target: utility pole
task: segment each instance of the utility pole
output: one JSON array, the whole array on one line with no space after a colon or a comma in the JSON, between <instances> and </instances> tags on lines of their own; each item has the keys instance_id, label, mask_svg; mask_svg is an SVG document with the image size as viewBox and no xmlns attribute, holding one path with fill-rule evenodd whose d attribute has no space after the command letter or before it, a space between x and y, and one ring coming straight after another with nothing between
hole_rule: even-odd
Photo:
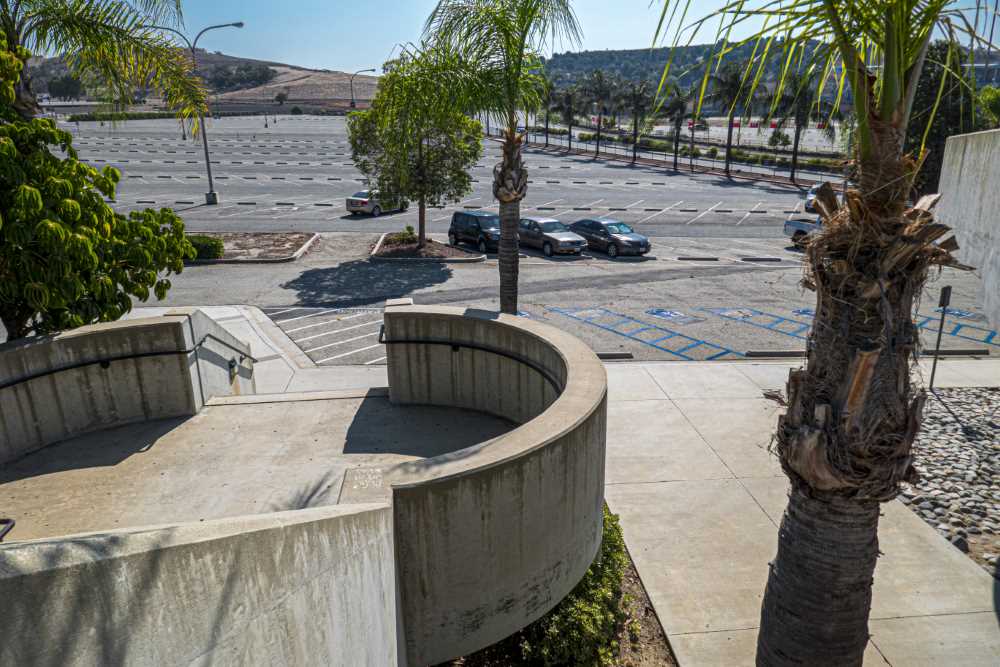
<instances>
[{"instance_id":1,"label":"utility pole","mask_svg":"<svg viewBox=\"0 0 1000 667\"><path fill-rule=\"evenodd\" d=\"M354 92L353 83L354 79L358 74L368 72L376 72L378 71L374 68L365 69L359 70L353 73L350 78L350 108L355 110L356 106L356 102Z\"/></svg>"}]
</instances>

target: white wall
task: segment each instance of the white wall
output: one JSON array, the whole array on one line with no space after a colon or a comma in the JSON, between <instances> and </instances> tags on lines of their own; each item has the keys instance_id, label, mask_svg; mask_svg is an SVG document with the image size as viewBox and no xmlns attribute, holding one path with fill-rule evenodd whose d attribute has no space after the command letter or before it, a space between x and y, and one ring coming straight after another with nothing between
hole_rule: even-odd
<instances>
[{"instance_id":1,"label":"white wall","mask_svg":"<svg viewBox=\"0 0 1000 667\"><path fill-rule=\"evenodd\" d=\"M952 227L960 246L958 257L962 262L974 266L982 279L981 301L993 328L1000 328L1000 129L983 132L952 136L947 139L939 191L943 195L936 212L939 221Z\"/></svg>"}]
</instances>

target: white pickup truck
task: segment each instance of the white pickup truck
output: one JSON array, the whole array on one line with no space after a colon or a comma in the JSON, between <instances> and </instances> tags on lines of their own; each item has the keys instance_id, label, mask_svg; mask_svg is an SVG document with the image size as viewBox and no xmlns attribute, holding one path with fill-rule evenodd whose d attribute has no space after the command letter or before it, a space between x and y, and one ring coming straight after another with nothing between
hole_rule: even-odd
<instances>
[{"instance_id":1,"label":"white pickup truck","mask_svg":"<svg viewBox=\"0 0 1000 667\"><path fill-rule=\"evenodd\" d=\"M799 219L787 219L784 224L784 231L785 235L790 237L796 246L801 246L805 241L808 236L818 231L822 228L822 220L818 215L814 221Z\"/></svg>"}]
</instances>

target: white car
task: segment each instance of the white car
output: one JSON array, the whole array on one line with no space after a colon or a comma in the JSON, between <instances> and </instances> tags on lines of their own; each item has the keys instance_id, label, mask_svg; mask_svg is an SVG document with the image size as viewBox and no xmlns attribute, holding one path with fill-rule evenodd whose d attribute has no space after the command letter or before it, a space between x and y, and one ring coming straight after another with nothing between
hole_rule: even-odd
<instances>
[{"instance_id":1,"label":"white car","mask_svg":"<svg viewBox=\"0 0 1000 667\"><path fill-rule=\"evenodd\" d=\"M798 219L789 219L784 222L784 231L785 235L790 237L795 245L801 247L804 243L807 237L819 231L822 227L822 220L818 215L814 221Z\"/></svg>"},{"instance_id":2,"label":"white car","mask_svg":"<svg viewBox=\"0 0 1000 667\"><path fill-rule=\"evenodd\" d=\"M371 190L366 190L355 193L346 199L346 209L351 215L366 214L376 217L380 216L382 212L394 210L404 211L408 209L409 202L393 198L387 199L382 199L377 191Z\"/></svg>"}]
</instances>

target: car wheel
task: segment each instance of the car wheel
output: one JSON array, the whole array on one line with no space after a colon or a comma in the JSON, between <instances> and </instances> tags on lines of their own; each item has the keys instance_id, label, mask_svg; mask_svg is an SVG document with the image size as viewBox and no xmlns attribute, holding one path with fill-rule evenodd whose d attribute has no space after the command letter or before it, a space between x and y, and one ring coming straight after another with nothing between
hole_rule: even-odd
<instances>
[{"instance_id":1,"label":"car wheel","mask_svg":"<svg viewBox=\"0 0 1000 667\"><path fill-rule=\"evenodd\" d=\"M379 206L375 206L372 211L371 215L373 216L371 217L379 217L381 214L381 209Z\"/></svg>"},{"instance_id":2,"label":"car wheel","mask_svg":"<svg viewBox=\"0 0 1000 667\"><path fill-rule=\"evenodd\" d=\"M547 257L551 257L553 254L553 249L551 243L547 242L543 244L543 252Z\"/></svg>"},{"instance_id":3,"label":"car wheel","mask_svg":"<svg viewBox=\"0 0 1000 667\"><path fill-rule=\"evenodd\" d=\"M448 237L449 241L449 244L453 246L458 246L459 244L457 237L454 233L449 233Z\"/></svg>"},{"instance_id":4,"label":"car wheel","mask_svg":"<svg viewBox=\"0 0 1000 667\"><path fill-rule=\"evenodd\" d=\"M487 244L484 239L480 239L478 243L478 249L481 254L487 254L488 250Z\"/></svg>"},{"instance_id":5,"label":"car wheel","mask_svg":"<svg viewBox=\"0 0 1000 667\"><path fill-rule=\"evenodd\" d=\"M609 244L607 249L607 253L608 257L612 258L616 258L619 253L617 246L614 244Z\"/></svg>"}]
</instances>

